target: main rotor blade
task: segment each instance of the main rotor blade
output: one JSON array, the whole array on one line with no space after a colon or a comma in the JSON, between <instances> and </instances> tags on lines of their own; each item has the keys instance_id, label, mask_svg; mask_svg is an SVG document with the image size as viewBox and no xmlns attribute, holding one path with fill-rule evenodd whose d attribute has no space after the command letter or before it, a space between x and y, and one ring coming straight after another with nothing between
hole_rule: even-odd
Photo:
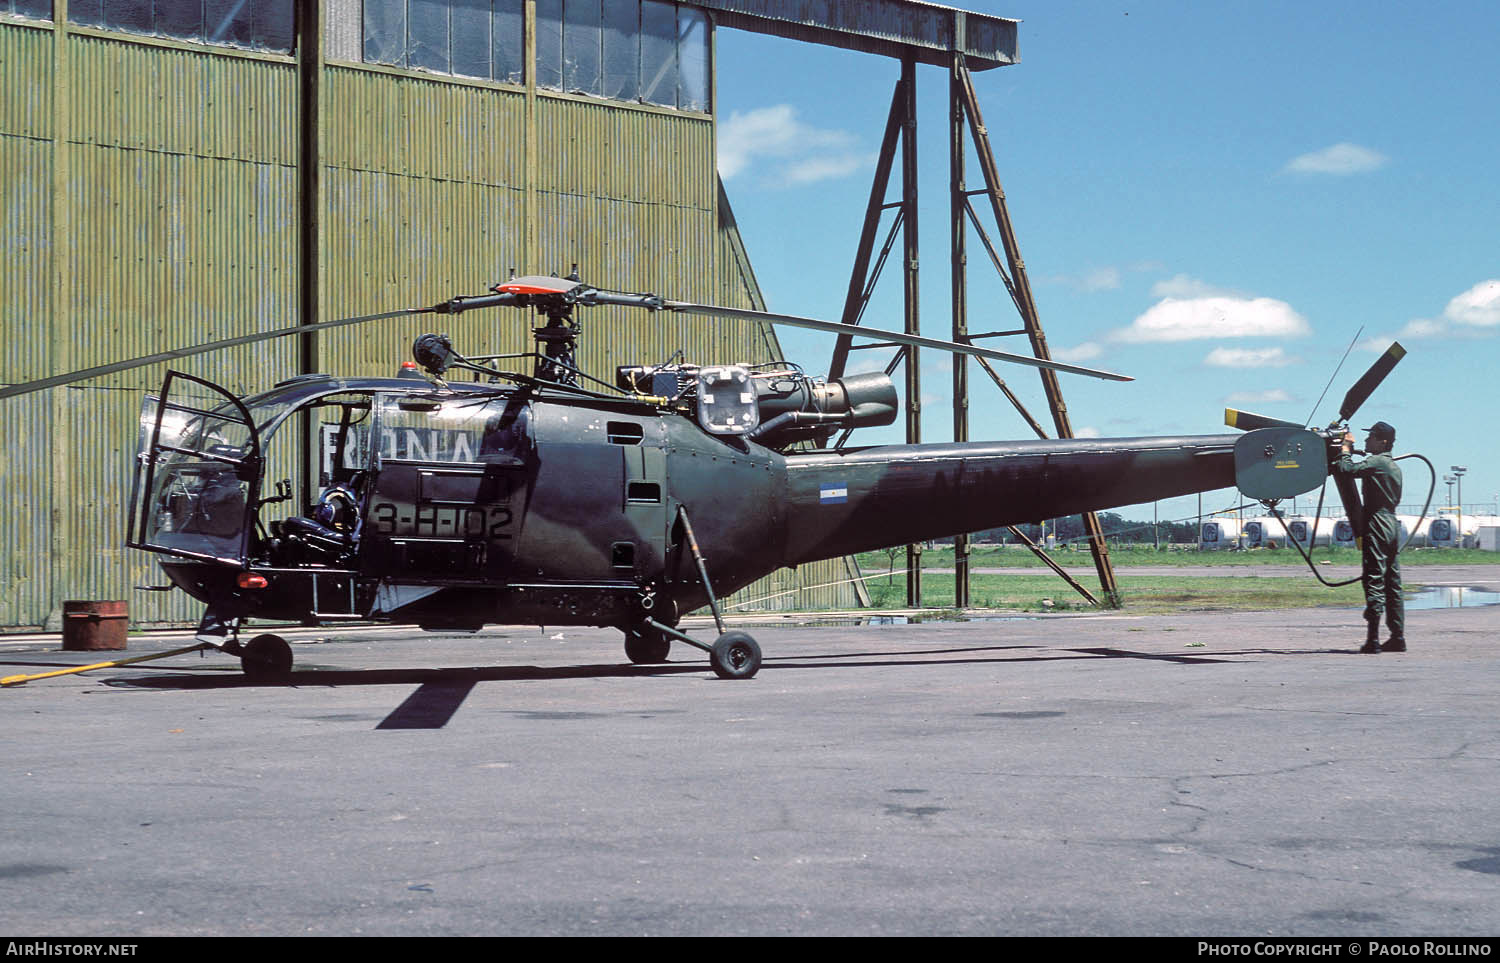
<instances>
[{"instance_id":1,"label":"main rotor blade","mask_svg":"<svg viewBox=\"0 0 1500 963\"><path fill-rule=\"evenodd\" d=\"M802 328L960 354L964 354L1113 381L1133 381L1131 377L1102 370L1005 352L973 345L878 329L868 329L846 324L802 317L762 312L751 310L664 300L663 309L689 314L721 316Z\"/></svg>"},{"instance_id":2,"label":"main rotor blade","mask_svg":"<svg viewBox=\"0 0 1500 963\"><path fill-rule=\"evenodd\" d=\"M1230 427L1239 429L1247 432L1263 428L1272 427L1303 428L1300 424L1253 413L1230 408L1225 408L1225 424Z\"/></svg>"},{"instance_id":3,"label":"main rotor blade","mask_svg":"<svg viewBox=\"0 0 1500 963\"><path fill-rule=\"evenodd\" d=\"M1394 342L1354 385L1346 395L1340 409L1339 422L1347 422L1375 390L1394 367L1406 355L1406 351L1398 342Z\"/></svg>"},{"instance_id":4,"label":"main rotor blade","mask_svg":"<svg viewBox=\"0 0 1500 963\"><path fill-rule=\"evenodd\" d=\"M300 325L225 339L205 344L175 349L125 361L116 362L24 383L0 387L0 398L12 397L162 362L297 334L408 315L432 313L435 307L407 308L379 314L340 319L308 325Z\"/></svg>"}]
</instances>

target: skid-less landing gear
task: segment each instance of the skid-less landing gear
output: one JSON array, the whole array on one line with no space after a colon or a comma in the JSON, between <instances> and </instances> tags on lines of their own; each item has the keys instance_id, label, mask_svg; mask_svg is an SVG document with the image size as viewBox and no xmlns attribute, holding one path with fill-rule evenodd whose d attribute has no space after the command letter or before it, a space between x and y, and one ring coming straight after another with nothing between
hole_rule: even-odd
<instances>
[{"instance_id":1,"label":"skid-less landing gear","mask_svg":"<svg viewBox=\"0 0 1500 963\"><path fill-rule=\"evenodd\" d=\"M678 640L708 653L712 669L721 679L751 679L758 671L762 662L761 650L753 637L744 631L733 630L722 633L712 646L675 629L647 618L633 630L627 630L627 652L635 663L643 661L632 654L632 639L637 632L662 638L664 645L669 645L671 640ZM664 652L660 661L666 660Z\"/></svg>"},{"instance_id":2,"label":"skid-less landing gear","mask_svg":"<svg viewBox=\"0 0 1500 963\"><path fill-rule=\"evenodd\" d=\"M705 560L700 550L685 506L678 506L678 519L701 580L720 635L712 646L695 639L647 614L625 629L627 657L634 663L664 662L674 639L691 645L709 654L711 666L718 677L725 679L749 679L757 673L762 663L761 651L755 640L746 632L737 630L726 631L720 607L709 579ZM651 599L655 591L648 587L643 592L643 598ZM653 609L653 603L641 606L648 613ZM676 621L674 603L671 621Z\"/></svg>"}]
</instances>

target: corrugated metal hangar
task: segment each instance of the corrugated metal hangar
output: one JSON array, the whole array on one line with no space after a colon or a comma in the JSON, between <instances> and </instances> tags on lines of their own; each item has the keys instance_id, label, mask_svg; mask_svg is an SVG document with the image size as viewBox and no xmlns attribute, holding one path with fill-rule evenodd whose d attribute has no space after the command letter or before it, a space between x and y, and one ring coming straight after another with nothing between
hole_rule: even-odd
<instances>
[{"instance_id":1,"label":"corrugated metal hangar","mask_svg":"<svg viewBox=\"0 0 1500 963\"><path fill-rule=\"evenodd\" d=\"M632 0L0 0L0 246L7 268L0 296L5 379L9 384L241 334L419 304L482 290L509 273L566 273L575 263L592 283L744 308L760 306L760 295L715 168L714 33L725 26L947 66L957 50L974 70L1015 61L1015 22L905 0L703 0L694 4ZM160 386L166 363L1 401L11 440L0 453L0 627L57 627L63 599L129 599L135 623L192 623L200 607L182 594L134 591L160 581L153 559L122 547L142 396ZM389 375L432 319L388 321L234 348L178 364L239 394L296 374ZM781 353L770 328L732 320L661 325L652 316L601 307L580 358L589 371L666 358L679 348L700 361L771 361ZM848 562L827 562L772 577L740 593L769 607L837 607L857 604ZM528 348L528 329L493 311L441 321L457 342L516 352Z\"/></svg>"}]
</instances>

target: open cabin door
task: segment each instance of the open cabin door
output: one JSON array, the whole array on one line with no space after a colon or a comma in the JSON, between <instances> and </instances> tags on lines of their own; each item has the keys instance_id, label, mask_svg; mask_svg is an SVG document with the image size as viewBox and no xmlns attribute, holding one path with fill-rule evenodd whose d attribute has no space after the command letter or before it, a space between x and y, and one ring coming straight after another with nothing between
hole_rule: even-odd
<instances>
[{"instance_id":1,"label":"open cabin door","mask_svg":"<svg viewBox=\"0 0 1500 963\"><path fill-rule=\"evenodd\" d=\"M158 398L148 397L142 409L140 438L126 545L179 557L244 566L247 562L247 543L259 494L262 459L258 433L246 407L233 395L209 381L169 370Z\"/></svg>"}]
</instances>

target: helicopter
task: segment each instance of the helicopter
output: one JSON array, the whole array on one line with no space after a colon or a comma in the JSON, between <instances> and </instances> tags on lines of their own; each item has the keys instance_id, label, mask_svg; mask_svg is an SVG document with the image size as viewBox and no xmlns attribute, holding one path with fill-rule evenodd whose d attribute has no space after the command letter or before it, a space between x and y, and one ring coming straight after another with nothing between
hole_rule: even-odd
<instances>
[{"instance_id":1,"label":"helicopter","mask_svg":"<svg viewBox=\"0 0 1500 963\"><path fill-rule=\"evenodd\" d=\"M751 679L763 662L752 635L725 627L719 599L780 568L949 535L1229 487L1271 503L1321 485L1344 435L1238 412L1241 435L968 442L816 448L839 430L892 424L900 408L895 384L883 373L816 379L791 362L697 365L684 360L618 367L611 383L579 370L577 309L608 303L658 312L737 318L842 333L1120 381L1125 375L971 345L780 314L690 303L590 286L571 276L525 276L427 307L280 329L5 388L0 397L238 343L406 314L452 314L501 306L536 312L536 352L465 358L442 333L417 337L411 360L390 378L302 375L242 398L209 381L173 369L143 407L126 545L156 554L171 584L206 604L197 638L235 656L252 680L286 680L294 660L287 640L270 633L239 641L246 619L323 623L375 621L472 632L489 623L618 627L630 662L663 663L675 642L703 650L719 678ZM319 427L321 493L312 504L294 505L290 478L268 483L277 442L304 412ZM677 628L682 615L708 606L719 634L710 644ZM1368 373L1345 400L1345 420L1389 371ZM530 373L507 369L516 359L532 361Z\"/></svg>"}]
</instances>

